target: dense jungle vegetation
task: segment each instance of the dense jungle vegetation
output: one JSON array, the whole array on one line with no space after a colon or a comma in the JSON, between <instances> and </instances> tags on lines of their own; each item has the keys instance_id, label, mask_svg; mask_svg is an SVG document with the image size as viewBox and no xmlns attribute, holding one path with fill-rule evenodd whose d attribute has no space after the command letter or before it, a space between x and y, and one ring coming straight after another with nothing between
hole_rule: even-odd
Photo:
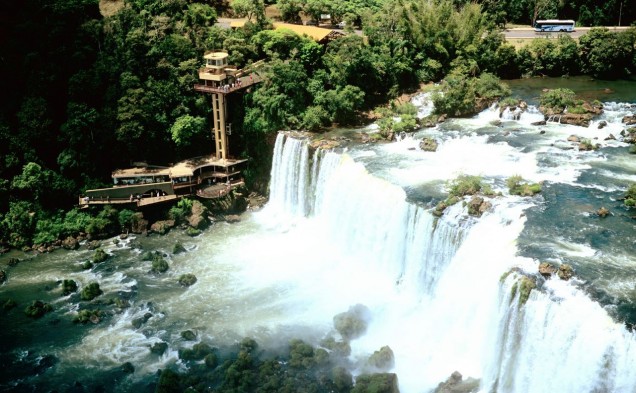
<instances>
[{"instance_id":1,"label":"dense jungle vegetation","mask_svg":"<svg viewBox=\"0 0 636 393\"><path fill-rule=\"evenodd\" d=\"M118 221L118 213L106 210L96 216L70 209L83 189L107 186L111 170L139 161L164 164L211 152L209 100L192 90L205 50L226 49L230 54L230 63L243 67L266 58L265 82L230 105L234 120L233 153L252 157L248 180L267 172L266 135L281 129L316 130L329 125L360 122L360 114L426 82L444 80L443 89L464 92L448 95L443 111L465 113L464 93L487 98L502 90L497 78L588 73L597 77L623 78L636 72L636 29L618 34L596 28L578 42L566 36L553 40L538 40L520 51L505 42L497 27L506 22L528 23L536 17L572 17L585 24L615 23L620 5L623 24L635 19L634 9L614 0L604 2L585 0L550 2L543 0L466 2L454 0L278 0L278 6L284 19L298 22L301 11L314 18L327 11L335 21L344 20L361 26L368 39L351 33L324 46L286 30L272 30L261 0L207 1L183 0L126 0L123 8L110 17L101 16L97 0L29 0L6 3L0 18L0 88L4 95L0 110L0 245L22 247L37 242L48 242L81 231L99 234L109 227L128 224L125 218ZM250 16L245 28L230 30L215 26L219 14Z\"/></svg>"}]
</instances>

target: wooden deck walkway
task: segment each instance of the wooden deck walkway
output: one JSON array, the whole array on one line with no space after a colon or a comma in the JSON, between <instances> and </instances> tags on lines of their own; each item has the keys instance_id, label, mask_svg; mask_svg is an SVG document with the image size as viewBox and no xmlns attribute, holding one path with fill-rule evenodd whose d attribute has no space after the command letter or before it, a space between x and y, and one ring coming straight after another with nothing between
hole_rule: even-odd
<instances>
[{"instance_id":1,"label":"wooden deck walkway","mask_svg":"<svg viewBox=\"0 0 636 393\"><path fill-rule=\"evenodd\" d=\"M180 196L171 194L172 195L168 195L153 197L142 197L141 199L133 198L134 199L126 198L102 198L98 199L92 198L93 199L79 198L79 206L82 208L94 205L134 205L138 207L145 206L153 204L166 202L178 199Z\"/></svg>"}]
</instances>

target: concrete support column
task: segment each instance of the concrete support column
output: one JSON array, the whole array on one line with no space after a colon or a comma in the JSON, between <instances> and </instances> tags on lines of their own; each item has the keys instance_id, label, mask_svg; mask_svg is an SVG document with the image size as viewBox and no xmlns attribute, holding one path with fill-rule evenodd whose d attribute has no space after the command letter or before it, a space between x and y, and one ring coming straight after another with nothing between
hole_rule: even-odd
<instances>
[{"instance_id":1,"label":"concrete support column","mask_svg":"<svg viewBox=\"0 0 636 393\"><path fill-rule=\"evenodd\" d=\"M224 94L218 93L213 93L212 96L213 128L215 138L216 150L216 159L227 159L227 140L225 119L226 113L226 103Z\"/></svg>"}]
</instances>

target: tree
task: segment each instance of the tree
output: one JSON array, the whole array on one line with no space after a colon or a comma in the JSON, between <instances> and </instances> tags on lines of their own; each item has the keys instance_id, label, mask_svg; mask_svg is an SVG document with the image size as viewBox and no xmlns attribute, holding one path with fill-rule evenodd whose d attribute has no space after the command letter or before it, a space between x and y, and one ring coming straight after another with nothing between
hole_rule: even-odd
<instances>
[{"instance_id":1,"label":"tree","mask_svg":"<svg viewBox=\"0 0 636 393\"><path fill-rule=\"evenodd\" d=\"M584 71L591 74L596 77L606 79L615 79L626 75L632 64L633 55L634 51L635 35L629 32L619 33L610 32L607 28L593 28L586 34L579 39L582 66Z\"/></svg>"},{"instance_id":2,"label":"tree","mask_svg":"<svg viewBox=\"0 0 636 393\"><path fill-rule=\"evenodd\" d=\"M265 18L265 6L263 0L231 0L231 6L237 16L242 17L247 17L248 21L252 22L252 18L254 18L256 23L260 25L264 24Z\"/></svg>"},{"instance_id":3,"label":"tree","mask_svg":"<svg viewBox=\"0 0 636 393\"><path fill-rule=\"evenodd\" d=\"M299 13L303 10L303 0L277 0L277 6L281 14L283 21L293 23L297 23L301 21Z\"/></svg>"},{"instance_id":4,"label":"tree","mask_svg":"<svg viewBox=\"0 0 636 393\"><path fill-rule=\"evenodd\" d=\"M171 131L172 139L179 146L189 145L194 137L205 134L206 130L206 122L204 118L200 117L194 117L190 115L185 115L176 119L170 130Z\"/></svg>"}]
</instances>

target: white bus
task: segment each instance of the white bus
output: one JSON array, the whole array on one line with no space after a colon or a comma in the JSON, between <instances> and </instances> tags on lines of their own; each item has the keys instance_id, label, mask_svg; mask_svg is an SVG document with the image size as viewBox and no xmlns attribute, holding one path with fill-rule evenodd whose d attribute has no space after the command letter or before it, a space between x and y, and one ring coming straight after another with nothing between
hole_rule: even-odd
<instances>
[{"instance_id":1,"label":"white bus","mask_svg":"<svg viewBox=\"0 0 636 393\"><path fill-rule=\"evenodd\" d=\"M575 20L537 20L535 23L534 28L536 32L570 32L574 31L575 24Z\"/></svg>"}]
</instances>

